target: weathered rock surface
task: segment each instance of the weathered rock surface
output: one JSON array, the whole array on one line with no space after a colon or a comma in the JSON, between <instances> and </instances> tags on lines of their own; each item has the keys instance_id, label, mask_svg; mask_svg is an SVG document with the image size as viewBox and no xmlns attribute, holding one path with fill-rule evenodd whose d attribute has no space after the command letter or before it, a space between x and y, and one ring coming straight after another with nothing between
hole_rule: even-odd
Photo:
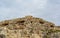
<instances>
[{"instance_id":1,"label":"weathered rock surface","mask_svg":"<svg viewBox=\"0 0 60 38\"><path fill-rule=\"evenodd\" d=\"M40 18L30 16L26 16L22 18L13 19L11 20L7 20L0 22L0 38L60 38L60 26L54 26L56 25L52 23L44 20Z\"/></svg>"}]
</instances>

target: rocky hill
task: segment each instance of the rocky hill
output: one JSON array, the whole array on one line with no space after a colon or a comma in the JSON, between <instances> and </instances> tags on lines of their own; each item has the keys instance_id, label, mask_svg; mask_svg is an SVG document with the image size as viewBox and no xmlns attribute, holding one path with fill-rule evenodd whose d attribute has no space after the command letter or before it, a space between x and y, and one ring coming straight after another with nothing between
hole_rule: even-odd
<instances>
[{"instance_id":1,"label":"rocky hill","mask_svg":"<svg viewBox=\"0 0 60 38\"><path fill-rule=\"evenodd\" d=\"M56 25L50 22L43 20L43 19L31 16L24 16L26 17L18 18L10 20L1 21L0 24L0 38L60 38L60 26L56 26Z\"/></svg>"}]
</instances>

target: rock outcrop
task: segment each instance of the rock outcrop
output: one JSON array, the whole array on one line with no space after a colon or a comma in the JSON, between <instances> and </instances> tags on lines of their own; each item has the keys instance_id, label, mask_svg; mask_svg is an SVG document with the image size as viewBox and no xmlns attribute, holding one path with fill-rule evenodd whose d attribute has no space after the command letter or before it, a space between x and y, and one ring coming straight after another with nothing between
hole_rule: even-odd
<instances>
[{"instance_id":1,"label":"rock outcrop","mask_svg":"<svg viewBox=\"0 0 60 38\"><path fill-rule=\"evenodd\" d=\"M50 22L43 20L43 19L31 16L26 16L22 18L20 18L9 20L1 21L0 24L0 38L60 38L60 26L56 26L56 25Z\"/></svg>"}]
</instances>

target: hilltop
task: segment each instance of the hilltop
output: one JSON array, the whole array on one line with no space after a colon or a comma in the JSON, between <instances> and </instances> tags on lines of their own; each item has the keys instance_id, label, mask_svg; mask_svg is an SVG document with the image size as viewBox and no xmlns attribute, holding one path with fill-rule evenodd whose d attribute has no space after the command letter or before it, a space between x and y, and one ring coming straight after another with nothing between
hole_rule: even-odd
<instances>
[{"instance_id":1,"label":"hilltop","mask_svg":"<svg viewBox=\"0 0 60 38\"><path fill-rule=\"evenodd\" d=\"M0 38L60 38L60 26L57 26L53 23L47 21L41 18L39 18L31 16L25 16L25 17L13 19L9 20L1 21L0 24Z\"/></svg>"}]
</instances>

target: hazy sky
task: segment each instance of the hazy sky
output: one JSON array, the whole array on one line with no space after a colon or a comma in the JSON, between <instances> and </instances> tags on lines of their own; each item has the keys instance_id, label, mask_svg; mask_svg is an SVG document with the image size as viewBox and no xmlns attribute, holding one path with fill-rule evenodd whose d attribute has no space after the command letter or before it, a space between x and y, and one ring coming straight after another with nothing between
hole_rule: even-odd
<instances>
[{"instance_id":1,"label":"hazy sky","mask_svg":"<svg viewBox=\"0 0 60 38\"><path fill-rule=\"evenodd\" d=\"M34 17L39 17L52 22L57 23L55 24L60 25L60 0L0 0L0 20L12 19L15 18L24 16L29 15L36 16Z\"/></svg>"}]
</instances>

